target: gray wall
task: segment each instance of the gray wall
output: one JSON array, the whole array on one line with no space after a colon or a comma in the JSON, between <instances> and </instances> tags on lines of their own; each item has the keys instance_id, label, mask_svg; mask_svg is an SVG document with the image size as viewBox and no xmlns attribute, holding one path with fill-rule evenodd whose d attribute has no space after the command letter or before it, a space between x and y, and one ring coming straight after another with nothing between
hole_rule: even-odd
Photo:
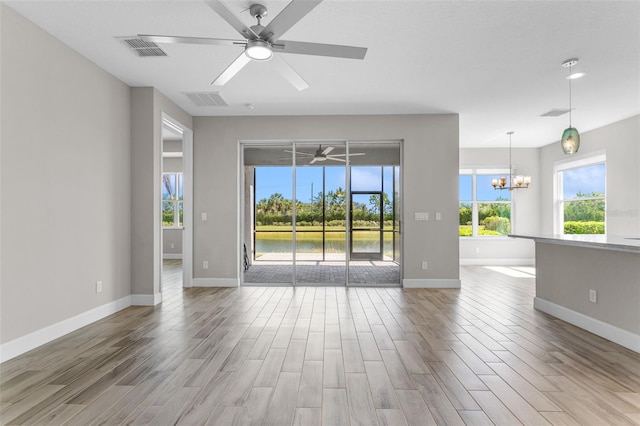
<instances>
[{"instance_id":1,"label":"gray wall","mask_svg":"<svg viewBox=\"0 0 640 426\"><path fill-rule=\"evenodd\" d=\"M132 223L132 294L136 295L155 296L156 302L159 302L160 280L161 274L160 249L161 234L160 213L161 159L162 146L161 129L162 111L187 127L192 129L192 117L185 112L154 88L131 88L131 97L132 122L131 129L131 153Z\"/></svg>"},{"instance_id":2,"label":"gray wall","mask_svg":"<svg viewBox=\"0 0 640 426\"><path fill-rule=\"evenodd\" d=\"M239 257L238 237L239 217L239 184L238 145L241 140L333 139L344 140L402 140L404 155L403 180L404 219L403 224L404 248L404 279L459 279L458 248L458 206L457 193L458 171L458 115L416 115L412 116L352 116L194 117L194 277L238 280ZM437 210L442 213L442 221L415 222L412 217L418 212L430 212L431 218ZM429 270L421 270L422 260L429 261ZM201 268L204 260L210 262L208 271ZM201 221L201 212L208 213L208 221Z\"/></svg>"},{"instance_id":3,"label":"gray wall","mask_svg":"<svg viewBox=\"0 0 640 426\"><path fill-rule=\"evenodd\" d=\"M528 189L521 189L512 191L512 202L513 220L512 233L535 235L540 232L540 195L541 191L539 149L535 148L513 148L512 153L512 164L518 174L532 176L532 183ZM465 264L492 264L531 263L535 257L535 243L531 240L505 238L480 237L460 238L460 263ZM509 168L509 148L460 148L460 168L482 167L497 168ZM480 253L475 253L478 248Z\"/></svg>"},{"instance_id":4,"label":"gray wall","mask_svg":"<svg viewBox=\"0 0 640 426\"><path fill-rule=\"evenodd\" d=\"M130 88L76 53L5 6L0 4L1 12L1 163L1 233L0 336L3 343L129 295L131 283L130 215L131 201L130 176ZM103 280L103 293L96 294L97 280Z\"/></svg>"},{"instance_id":5,"label":"gray wall","mask_svg":"<svg viewBox=\"0 0 640 426\"><path fill-rule=\"evenodd\" d=\"M163 229L163 258L172 259L181 258L182 252L182 239L183 229Z\"/></svg>"},{"instance_id":6,"label":"gray wall","mask_svg":"<svg viewBox=\"0 0 640 426\"><path fill-rule=\"evenodd\" d=\"M594 152L605 151L607 160L606 175L607 206L606 225L607 235L630 236L640 237L640 114L633 117L581 134L581 145L578 153L572 156L563 155L559 142L541 148L541 232L545 234L553 234L553 174L554 162L561 160L569 160L578 159Z\"/></svg>"}]
</instances>

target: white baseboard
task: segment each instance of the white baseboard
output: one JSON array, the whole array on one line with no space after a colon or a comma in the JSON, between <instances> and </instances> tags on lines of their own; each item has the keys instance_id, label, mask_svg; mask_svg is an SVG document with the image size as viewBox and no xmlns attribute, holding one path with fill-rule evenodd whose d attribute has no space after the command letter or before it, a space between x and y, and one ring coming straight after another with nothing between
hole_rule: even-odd
<instances>
[{"instance_id":1,"label":"white baseboard","mask_svg":"<svg viewBox=\"0 0 640 426\"><path fill-rule=\"evenodd\" d=\"M193 287L239 287L239 278L193 278Z\"/></svg>"},{"instance_id":2,"label":"white baseboard","mask_svg":"<svg viewBox=\"0 0 640 426\"><path fill-rule=\"evenodd\" d=\"M181 259L183 258L182 253L163 253L163 259Z\"/></svg>"},{"instance_id":3,"label":"white baseboard","mask_svg":"<svg viewBox=\"0 0 640 426\"><path fill-rule=\"evenodd\" d=\"M4 362L54 340L78 329L117 312L130 306L132 301L131 296L127 296L120 299L108 303L33 332L0 345L0 362Z\"/></svg>"},{"instance_id":4,"label":"white baseboard","mask_svg":"<svg viewBox=\"0 0 640 426\"><path fill-rule=\"evenodd\" d=\"M138 306L154 306L160 304L162 301L162 293L155 293L154 295L140 294L135 294L131 295L131 305Z\"/></svg>"},{"instance_id":5,"label":"white baseboard","mask_svg":"<svg viewBox=\"0 0 640 426\"><path fill-rule=\"evenodd\" d=\"M402 282L404 288L461 288L461 281L458 279L403 279Z\"/></svg>"},{"instance_id":6,"label":"white baseboard","mask_svg":"<svg viewBox=\"0 0 640 426\"><path fill-rule=\"evenodd\" d=\"M606 339L632 350L636 352L640 352L640 336L628 331L604 322L581 313L538 297L534 297L534 308L558 318Z\"/></svg>"},{"instance_id":7,"label":"white baseboard","mask_svg":"<svg viewBox=\"0 0 640 426\"><path fill-rule=\"evenodd\" d=\"M459 261L460 265L475 266L535 266L535 259L493 259L471 258L461 258Z\"/></svg>"}]
</instances>

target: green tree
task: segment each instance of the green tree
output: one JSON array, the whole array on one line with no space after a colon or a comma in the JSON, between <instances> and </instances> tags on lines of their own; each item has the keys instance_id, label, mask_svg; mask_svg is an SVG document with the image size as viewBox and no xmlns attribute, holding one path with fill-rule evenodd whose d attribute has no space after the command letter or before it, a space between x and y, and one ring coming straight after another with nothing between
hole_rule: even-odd
<instances>
[{"instance_id":1,"label":"green tree","mask_svg":"<svg viewBox=\"0 0 640 426\"><path fill-rule=\"evenodd\" d=\"M578 192L575 198L588 198L583 200L565 201L564 206L564 221L569 222L573 221L578 222L604 222L605 218L605 205L604 194L595 192L589 193L584 193ZM595 199L588 199L590 198L597 198Z\"/></svg>"},{"instance_id":2,"label":"green tree","mask_svg":"<svg viewBox=\"0 0 640 426\"><path fill-rule=\"evenodd\" d=\"M462 225L468 225L472 223L472 211L473 213L472 204L470 203L460 203L459 212L459 224Z\"/></svg>"}]
</instances>

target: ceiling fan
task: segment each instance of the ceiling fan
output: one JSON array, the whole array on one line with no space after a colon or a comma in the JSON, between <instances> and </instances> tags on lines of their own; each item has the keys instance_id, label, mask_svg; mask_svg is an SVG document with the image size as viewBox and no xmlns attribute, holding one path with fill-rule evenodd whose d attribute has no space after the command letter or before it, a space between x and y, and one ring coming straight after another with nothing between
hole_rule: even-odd
<instances>
[{"instance_id":1,"label":"ceiling fan","mask_svg":"<svg viewBox=\"0 0 640 426\"><path fill-rule=\"evenodd\" d=\"M328 146L323 150L321 144L315 153L316 154L312 154L299 151L295 152L296 155L301 155L305 156L312 157L310 162L307 164L313 164L317 162L322 162L327 160L331 160L341 162L347 162L344 158L339 157L347 157L347 154L338 154L330 155L330 153L336 148L332 146ZM366 155L365 153L349 153L348 157ZM290 153L294 153L293 151L288 150L284 150L285 152Z\"/></svg>"},{"instance_id":2,"label":"ceiling fan","mask_svg":"<svg viewBox=\"0 0 640 426\"><path fill-rule=\"evenodd\" d=\"M244 39L240 40L200 37L171 36L161 35L140 34L137 36L148 42L165 43L180 43L208 45L226 45L243 46L244 50L211 84L218 86L223 86L246 65L252 60L261 61L271 60L277 70L295 87L299 90L305 90L310 85L277 53L290 53L356 59L363 59L368 48L338 45L279 40L281 36L320 3L323 0L293 0L265 27L261 25L261 21L268 13L267 8L260 4L252 4L249 9L251 16L257 19L257 24L248 28L230 8L219 0L205 0L206 4L216 12L236 30L241 34Z\"/></svg>"}]
</instances>

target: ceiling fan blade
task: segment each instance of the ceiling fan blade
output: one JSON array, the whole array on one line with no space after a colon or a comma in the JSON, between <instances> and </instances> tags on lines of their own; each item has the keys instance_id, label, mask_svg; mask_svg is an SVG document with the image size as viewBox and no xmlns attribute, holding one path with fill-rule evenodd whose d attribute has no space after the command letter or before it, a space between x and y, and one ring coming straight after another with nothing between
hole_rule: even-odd
<instances>
[{"instance_id":1,"label":"ceiling fan blade","mask_svg":"<svg viewBox=\"0 0 640 426\"><path fill-rule=\"evenodd\" d=\"M322 151L322 154L325 155L329 154L330 152L334 150L335 147L331 146L329 146Z\"/></svg>"},{"instance_id":2,"label":"ceiling fan blade","mask_svg":"<svg viewBox=\"0 0 640 426\"><path fill-rule=\"evenodd\" d=\"M309 164L313 164L318 160L315 158L314 157L310 163L309 161Z\"/></svg>"},{"instance_id":3,"label":"ceiling fan blade","mask_svg":"<svg viewBox=\"0 0 640 426\"><path fill-rule=\"evenodd\" d=\"M244 37L251 40L257 39L258 37L251 28L247 27L233 11L229 9L227 5L222 2L218 0L205 0L206 4L235 29Z\"/></svg>"},{"instance_id":4,"label":"ceiling fan blade","mask_svg":"<svg viewBox=\"0 0 640 426\"><path fill-rule=\"evenodd\" d=\"M349 153L348 155L350 156L357 156L366 155L366 153ZM343 157L348 156L346 155L348 154L333 154L332 157Z\"/></svg>"},{"instance_id":5,"label":"ceiling fan blade","mask_svg":"<svg viewBox=\"0 0 640 426\"><path fill-rule=\"evenodd\" d=\"M337 161L342 162L346 162L346 160L339 158L338 158L331 156L330 156L325 157L329 160Z\"/></svg>"},{"instance_id":6,"label":"ceiling fan blade","mask_svg":"<svg viewBox=\"0 0 640 426\"><path fill-rule=\"evenodd\" d=\"M252 60L243 52L212 82L212 85L220 86L224 85L236 74L247 64Z\"/></svg>"},{"instance_id":7,"label":"ceiling fan blade","mask_svg":"<svg viewBox=\"0 0 640 426\"><path fill-rule=\"evenodd\" d=\"M273 44L274 50L278 52L287 53L312 55L334 57L353 59L364 59L367 52L367 48L341 45L336 45L304 42L279 40Z\"/></svg>"},{"instance_id":8,"label":"ceiling fan blade","mask_svg":"<svg viewBox=\"0 0 640 426\"><path fill-rule=\"evenodd\" d=\"M295 87L300 91L307 89L309 85L280 55L273 55L271 61L274 65L277 70Z\"/></svg>"},{"instance_id":9,"label":"ceiling fan blade","mask_svg":"<svg viewBox=\"0 0 640 426\"><path fill-rule=\"evenodd\" d=\"M222 39L217 38L195 37L174 36L160 35L138 34L138 37L145 41L159 43L172 43L189 44L212 45L239 45L246 44L246 41L242 40Z\"/></svg>"},{"instance_id":10,"label":"ceiling fan blade","mask_svg":"<svg viewBox=\"0 0 640 426\"><path fill-rule=\"evenodd\" d=\"M292 0L277 16L273 18L269 24L263 29L259 35L262 38L271 41L277 40L281 36L320 3L323 0Z\"/></svg>"},{"instance_id":11,"label":"ceiling fan blade","mask_svg":"<svg viewBox=\"0 0 640 426\"><path fill-rule=\"evenodd\" d=\"M298 155L314 156L314 154L307 153L298 151L296 151L295 154ZM293 151L289 150L282 150L285 152L290 153L294 153Z\"/></svg>"}]
</instances>

